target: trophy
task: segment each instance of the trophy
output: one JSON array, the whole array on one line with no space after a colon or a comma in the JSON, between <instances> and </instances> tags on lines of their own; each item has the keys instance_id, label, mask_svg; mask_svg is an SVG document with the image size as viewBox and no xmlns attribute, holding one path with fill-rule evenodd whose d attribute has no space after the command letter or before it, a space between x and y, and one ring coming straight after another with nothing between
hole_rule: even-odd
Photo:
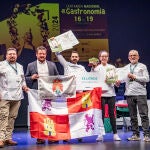
<instances>
[{"instance_id":1,"label":"trophy","mask_svg":"<svg viewBox=\"0 0 150 150\"><path fill-rule=\"evenodd\" d=\"M113 84L117 81L118 77L115 71L115 68L107 68L106 71L106 83L109 84Z\"/></svg>"},{"instance_id":2,"label":"trophy","mask_svg":"<svg viewBox=\"0 0 150 150\"><path fill-rule=\"evenodd\" d=\"M97 58L93 57L89 59L89 65L87 66L97 66L99 62L99 59Z\"/></svg>"}]
</instances>

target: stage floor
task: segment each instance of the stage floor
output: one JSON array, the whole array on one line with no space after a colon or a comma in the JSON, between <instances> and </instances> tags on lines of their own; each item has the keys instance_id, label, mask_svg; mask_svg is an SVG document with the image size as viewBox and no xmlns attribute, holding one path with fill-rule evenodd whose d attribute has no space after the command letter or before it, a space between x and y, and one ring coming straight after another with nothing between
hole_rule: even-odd
<instances>
[{"instance_id":1,"label":"stage floor","mask_svg":"<svg viewBox=\"0 0 150 150\"><path fill-rule=\"evenodd\" d=\"M36 139L32 138L31 139L30 133L28 129L16 128L13 135L13 139L18 142L18 145L16 146L6 146L3 148L0 149L4 150L2 149L13 150L20 150L18 149L27 150L150 150L150 142L148 143L143 142L142 140L138 142L139 141L127 141L127 138L132 135L132 133L131 131L125 132L122 130L118 130L118 133L122 140L123 141L114 141L112 140L113 134L111 133L107 133L104 137L104 142L96 142L96 136L88 137L83 138L83 142L82 143L78 143L78 142L76 139L72 140L71 139L69 143L63 143L63 141L59 141L59 143L55 144L48 144L46 141L46 144L42 145L36 145ZM143 139L143 136L141 131L141 139Z\"/></svg>"}]
</instances>

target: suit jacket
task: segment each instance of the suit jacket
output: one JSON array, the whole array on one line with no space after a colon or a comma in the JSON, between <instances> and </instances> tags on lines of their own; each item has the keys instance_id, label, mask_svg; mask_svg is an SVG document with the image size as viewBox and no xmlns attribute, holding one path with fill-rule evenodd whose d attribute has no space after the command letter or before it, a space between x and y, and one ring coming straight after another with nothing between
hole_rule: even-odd
<instances>
[{"instance_id":1,"label":"suit jacket","mask_svg":"<svg viewBox=\"0 0 150 150\"><path fill-rule=\"evenodd\" d=\"M37 61L36 61L29 63L27 67L26 74L25 75L26 81L29 87L33 89L38 89L38 83L37 79L33 80L32 81L31 76L34 74L38 74L37 63ZM55 63L54 63L50 61L48 61L46 60L48 68L49 74L50 76L57 75L59 74L56 66Z\"/></svg>"}]
</instances>

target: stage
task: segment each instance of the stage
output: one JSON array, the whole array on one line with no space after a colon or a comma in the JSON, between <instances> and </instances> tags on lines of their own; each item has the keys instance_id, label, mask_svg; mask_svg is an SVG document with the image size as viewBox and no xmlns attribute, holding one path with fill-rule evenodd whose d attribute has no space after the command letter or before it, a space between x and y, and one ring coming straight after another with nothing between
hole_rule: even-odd
<instances>
[{"instance_id":1,"label":"stage","mask_svg":"<svg viewBox=\"0 0 150 150\"><path fill-rule=\"evenodd\" d=\"M14 134L13 135L13 139L18 142L18 145L16 146L6 146L3 148L0 149L4 150L2 149L13 150L20 150L18 149L27 150L149 150L150 148L150 142L148 143L143 142L143 136L141 131L141 141L127 141L127 138L133 134L131 133L133 132L129 131L118 130L118 133L122 141L112 141L113 135L112 133L107 133L104 137L104 142L96 142L96 136L88 137L83 138L83 142L81 143L77 143L79 142L75 139L69 141L71 142L67 142L63 143L63 141L59 141L59 143L53 144L48 144L47 142L43 145L37 145L36 143L36 139L32 138L31 138L29 130L26 128L15 128Z\"/></svg>"}]
</instances>

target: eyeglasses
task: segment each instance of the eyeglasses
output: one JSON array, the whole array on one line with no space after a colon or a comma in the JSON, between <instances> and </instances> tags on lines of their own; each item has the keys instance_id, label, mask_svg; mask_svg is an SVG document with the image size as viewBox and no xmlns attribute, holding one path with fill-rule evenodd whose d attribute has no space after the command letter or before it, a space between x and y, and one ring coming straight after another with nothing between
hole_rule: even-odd
<instances>
[{"instance_id":1,"label":"eyeglasses","mask_svg":"<svg viewBox=\"0 0 150 150\"><path fill-rule=\"evenodd\" d=\"M99 56L103 58L107 58L109 56Z\"/></svg>"},{"instance_id":2,"label":"eyeglasses","mask_svg":"<svg viewBox=\"0 0 150 150\"><path fill-rule=\"evenodd\" d=\"M134 57L139 55L134 54L136 55L129 55L129 57Z\"/></svg>"}]
</instances>

